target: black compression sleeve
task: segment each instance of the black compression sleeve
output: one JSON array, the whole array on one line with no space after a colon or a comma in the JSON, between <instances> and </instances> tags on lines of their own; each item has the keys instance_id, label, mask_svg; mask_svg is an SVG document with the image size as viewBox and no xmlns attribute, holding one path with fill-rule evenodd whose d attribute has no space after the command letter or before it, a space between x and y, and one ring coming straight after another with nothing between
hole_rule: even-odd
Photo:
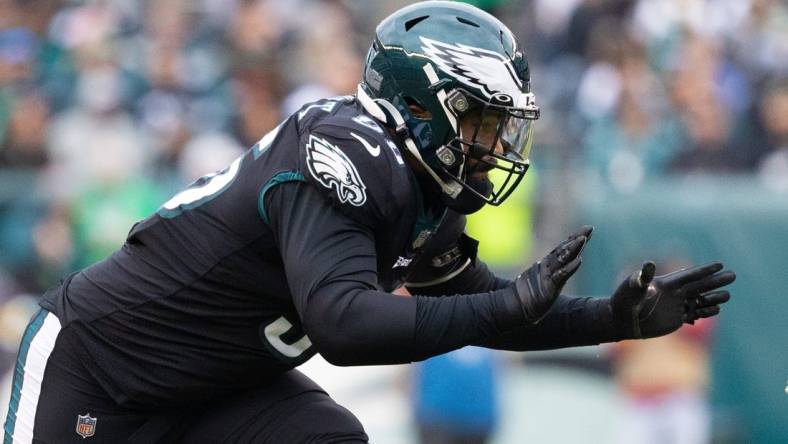
<instances>
[{"instance_id":1,"label":"black compression sleeve","mask_svg":"<svg viewBox=\"0 0 788 444\"><path fill-rule=\"evenodd\" d=\"M491 339L480 341L477 345L504 350L521 351L554 349L568 347L594 345L606 342L618 341L622 339L613 328L614 324L607 298L574 297L565 295L561 295L556 301L547 316L535 325L527 325L515 328Z\"/></svg>"},{"instance_id":2,"label":"black compression sleeve","mask_svg":"<svg viewBox=\"0 0 788 444\"><path fill-rule=\"evenodd\" d=\"M521 324L523 316L516 294L508 288L490 292L440 298L405 297L379 291L376 287L376 261L374 240L369 230L332 208L311 185L299 182L282 183L268 191L265 203L272 230L280 251L294 303L306 333L316 348L329 362L339 365L358 365L404 363L423 359L496 336Z\"/></svg>"}]
</instances>

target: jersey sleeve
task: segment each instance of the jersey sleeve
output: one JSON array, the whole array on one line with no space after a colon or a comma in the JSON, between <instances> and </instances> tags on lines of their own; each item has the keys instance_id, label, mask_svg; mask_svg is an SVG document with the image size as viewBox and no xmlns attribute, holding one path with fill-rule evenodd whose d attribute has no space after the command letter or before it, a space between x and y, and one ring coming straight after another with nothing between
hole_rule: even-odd
<instances>
[{"instance_id":1,"label":"jersey sleeve","mask_svg":"<svg viewBox=\"0 0 788 444\"><path fill-rule=\"evenodd\" d=\"M478 243L464 233L465 217L451 213L436 234L415 266L415 271L409 276L406 286L411 294L423 296L436 296L488 292L510 287L511 281L498 277L476 256ZM622 336L612 328L613 323L606 299L561 295L546 316L536 325L522 325L475 344L491 348L516 351L541 350L591 345L619 340Z\"/></svg>"},{"instance_id":2,"label":"jersey sleeve","mask_svg":"<svg viewBox=\"0 0 788 444\"><path fill-rule=\"evenodd\" d=\"M408 279L406 286L411 294L425 296L440 296L444 295L488 292L510 287L511 281L497 277L476 255L478 243L464 233L465 217L452 215L437 233L416 265L416 270ZM522 325L476 344L490 348L517 351L542 350L568 347L592 345L619 340L622 336L612 329L613 323L606 299L561 295L546 316L536 325Z\"/></svg>"},{"instance_id":3,"label":"jersey sleeve","mask_svg":"<svg viewBox=\"0 0 788 444\"><path fill-rule=\"evenodd\" d=\"M546 316L536 325L523 325L478 343L476 345L497 349L513 351L530 351L594 345L610 342L614 342L624 339L623 334L614 328L615 322L609 306L608 298L581 297L561 294Z\"/></svg>"},{"instance_id":4,"label":"jersey sleeve","mask_svg":"<svg viewBox=\"0 0 788 444\"><path fill-rule=\"evenodd\" d=\"M391 154L379 136L371 131L348 126L340 118L327 122L322 122L305 131L301 136L300 172L309 183L313 185L326 200L348 217L368 227L374 228L384 223L397 205L396 191L401 188L396 182L407 178L401 170L405 166L391 163Z\"/></svg>"},{"instance_id":5,"label":"jersey sleeve","mask_svg":"<svg viewBox=\"0 0 788 444\"><path fill-rule=\"evenodd\" d=\"M523 316L516 294L510 289L474 294L458 295L440 298L400 296L380 291L377 285L376 255L373 235L366 226L343 214L325 201L313 185L302 182L287 182L273 187L266 196L266 205L272 233L279 250L295 307L305 332L315 347L328 361L337 365L363 365L404 363L424 359L473 343L491 339L521 324Z\"/></svg>"}]
</instances>

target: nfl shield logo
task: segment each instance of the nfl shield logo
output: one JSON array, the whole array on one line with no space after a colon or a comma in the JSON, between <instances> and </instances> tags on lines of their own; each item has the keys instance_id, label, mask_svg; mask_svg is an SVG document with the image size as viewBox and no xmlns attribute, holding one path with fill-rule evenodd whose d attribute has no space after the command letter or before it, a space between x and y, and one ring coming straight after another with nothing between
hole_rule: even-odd
<instances>
[{"instance_id":1,"label":"nfl shield logo","mask_svg":"<svg viewBox=\"0 0 788 444\"><path fill-rule=\"evenodd\" d=\"M76 427L76 433L80 435L83 439L89 437L93 436L95 433L97 418L91 417L89 413L85 415L78 415L78 419Z\"/></svg>"}]
</instances>

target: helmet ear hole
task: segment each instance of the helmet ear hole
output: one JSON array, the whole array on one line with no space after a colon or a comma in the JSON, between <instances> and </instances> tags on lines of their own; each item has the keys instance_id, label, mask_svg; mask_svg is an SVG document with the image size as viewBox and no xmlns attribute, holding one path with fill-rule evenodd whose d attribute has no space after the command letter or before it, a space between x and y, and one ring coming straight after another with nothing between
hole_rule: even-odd
<instances>
[{"instance_id":1,"label":"helmet ear hole","mask_svg":"<svg viewBox=\"0 0 788 444\"><path fill-rule=\"evenodd\" d=\"M417 24L422 21L428 18L430 16L428 15L424 16L423 16L412 19L405 22L405 31L407 32Z\"/></svg>"},{"instance_id":2,"label":"helmet ear hole","mask_svg":"<svg viewBox=\"0 0 788 444\"><path fill-rule=\"evenodd\" d=\"M423 120L428 120L432 119L432 114L417 100L410 96L405 96L404 100L408 106L411 113L416 119Z\"/></svg>"},{"instance_id":3,"label":"helmet ear hole","mask_svg":"<svg viewBox=\"0 0 788 444\"><path fill-rule=\"evenodd\" d=\"M469 20L459 16L455 18L461 23L472 26L478 28L480 28L480 25L470 20Z\"/></svg>"}]
</instances>

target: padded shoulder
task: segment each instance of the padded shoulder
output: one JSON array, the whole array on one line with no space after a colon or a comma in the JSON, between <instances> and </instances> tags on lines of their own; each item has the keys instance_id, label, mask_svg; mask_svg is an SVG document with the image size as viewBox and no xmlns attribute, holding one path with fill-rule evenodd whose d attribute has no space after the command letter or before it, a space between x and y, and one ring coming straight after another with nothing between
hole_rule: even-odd
<instances>
[{"instance_id":1,"label":"padded shoulder","mask_svg":"<svg viewBox=\"0 0 788 444\"><path fill-rule=\"evenodd\" d=\"M396 146L386 131L351 102L339 104L334 111L312 118L301 128L300 145L300 171L308 182L312 183L331 203L356 220L374 229L398 213L398 208L409 203L414 195L409 172Z\"/></svg>"}]
</instances>

